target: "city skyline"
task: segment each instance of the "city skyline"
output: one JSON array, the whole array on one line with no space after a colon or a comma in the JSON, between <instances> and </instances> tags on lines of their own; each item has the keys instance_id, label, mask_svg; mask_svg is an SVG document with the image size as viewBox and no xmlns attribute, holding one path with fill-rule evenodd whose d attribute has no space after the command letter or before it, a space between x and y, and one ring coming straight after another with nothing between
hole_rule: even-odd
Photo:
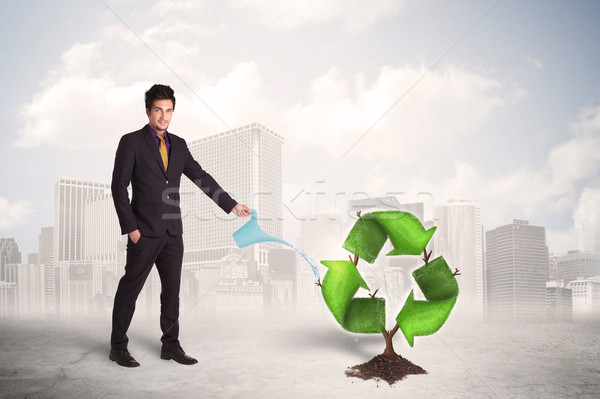
<instances>
[{"instance_id":1,"label":"city skyline","mask_svg":"<svg viewBox=\"0 0 600 399\"><path fill-rule=\"evenodd\" d=\"M482 318L484 302L486 319L546 318L560 320L571 320L570 304L577 319L587 320L599 317L600 304L595 300L600 282L600 257L587 251L573 250L564 256L549 256L544 228L519 220L486 232L488 262L483 270L482 263L482 231L478 206L465 199L446 202L439 207L438 236L430 245L434 251L447 257L449 264L460 267L465 278L460 284L464 300L456 308L462 316ZM19 317L45 317L55 315L62 320L79 316L106 315L112 289L122 272L124 248L112 210L112 199L104 183L62 178L57 181L55 192L55 220L60 221L57 235L54 227L43 228L39 237L39 259L51 259L51 264L19 264L14 261L19 254L17 243L11 239L3 239L2 253L4 278L1 299L2 317L12 317L11 306L17 306ZM319 304L319 297L307 269L294 271L289 280L276 281L274 286L269 285L269 280L250 273L250 265L263 274L269 272L268 252L264 254L265 266L261 268L255 254L243 259L232 246L226 256L220 255L209 246L187 248L184 260L184 288L181 301L196 312L215 312L222 317L240 312L259 315L273 310L262 309L266 301L275 301L270 306L281 307L286 301L301 302L300 312ZM388 297L390 308L414 284L407 273L419 263L393 262L390 258L364 270L364 278ZM326 254L321 241L340 239L350 225L348 221L326 215L316 215L317 229L300 237L310 256ZM428 226L433 222L423 220L424 203L403 204L392 196L348 202L348 213L358 210L401 209L414 213ZM160 289L152 276L144 289L140 305L147 308L147 317L157 311L153 291ZM213 300L203 301L215 307L194 309L200 297L197 283L207 279L215 282L204 282L204 296L216 287ZM342 230L330 237L328 233L336 226ZM249 302L242 300L239 294L248 295ZM216 278L210 278L211 270L217 270ZM294 287L294 296L290 298L291 283ZM192 232L191 242L199 242ZM292 250L290 259L297 257ZM206 255L218 258L205 259Z\"/></svg>"},{"instance_id":2,"label":"city skyline","mask_svg":"<svg viewBox=\"0 0 600 399\"><path fill-rule=\"evenodd\" d=\"M585 290L573 291L569 287L581 278L590 278L600 275L600 257L590 252L595 249L593 232L585 222L585 214L579 213L572 243L585 250L573 249L563 256L549 255L544 226L530 226L528 221L513 219L511 223L484 232L480 206L462 197L438 204L431 193L421 193L424 202L401 203L402 192L383 197L354 199L339 207L336 202L333 214L320 213L316 202L323 193L317 189L309 197L309 215L301 219L298 246L316 262L343 254L340 244L357 216L357 212L394 209L414 213L425 226L439 228L429 246L435 256L443 255L450 266L462 271L459 286L462 294L454 312L463 317L496 318L544 317L546 308L559 319L568 319L564 309L571 303L575 313L596 313L596 308L580 305L598 286L585 281ZM56 180L54 192L54 226L42 228L38 240L38 251L27 256L34 263L20 264L17 258L23 258L14 238L2 238L0 271L5 282L2 288L2 315L10 315L13 302L26 317L53 316L62 321L79 316L106 315L119 277L124 273L125 241L120 231L108 182L60 177ZM184 228L184 244L182 304L197 314L208 313L224 316L235 312L265 314L292 301L301 304L300 311L316 307L322 300L307 268L294 268L293 277L270 286L269 253L280 246L274 243L261 243L241 252L235 245L230 232L236 230L246 221L224 217L191 181L184 179L181 188L181 205ZM276 237L282 236L281 161L283 137L260 124L251 124L188 143L194 158L206 160L204 167L227 188L234 185L238 189L232 195L257 209L263 231ZM417 260L384 258L372 266L362 265L365 280L388 298L386 306L391 309L403 300L407 290L415 287L410 272L420 264ZM161 291L154 268L140 296L140 308L145 308L147 318L157 311L156 292ZM570 302L570 292L574 292L581 298ZM233 165L236 160L244 166L241 172Z\"/></svg>"},{"instance_id":3,"label":"city skyline","mask_svg":"<svg viewBox=\"0 0 600 399\"><path fill-rule=\"evenodd\" d=\"M597 252L600 247L600 58L595 37L600 5L534 1L524 4L455 2L452 6L427 2L416 4L387 1L367 6L356 3L277 6L266 1L207 3L162 1L154 3L103 1L99 10L88 4L45 9L43 24L50 24L56 33L45 54L25 44L38 33L17 36L19 41L43 62L27 64L7 82L8 92L16 96L7 128L15 132L0 152L11 165L26 160L24 167L0 171L5 191L0 192L0 237L12 237L19 245L21 260L50 259L56 271L74 261L117 262L118 233L109 233L115 222L109 199L90 194L90 221L82 221L81 208L64 215L49 206L48 188L58 180L108 183L116 142L120 135L145 123L141 96L152 82L168 83L175 89L178 107L170 129L185 138L201 164L225 180L227 188L247 203L257 202L264 230L293 243L298 241L303 231L318 230L324 218L338 217L348 203L368 198L397 197L400 204L423 203L423 220L440 225L434 246L463 265L468 274L463 283L464 296L481 310L485 288L483 249L484 231L493 231L515 218L543 227L554 267L573 251ZM202 233L201 219L209 210L196 194L184 220L188 251L185 262L200 271L202 259L230 250L232 223L222 225L214 236ZM6 15L13 16L0 32L19 32L22 26L13 22L40 19L36 13L24 13L23 5L11 4ZM253 125L282 153L279 157L266 157L259 151L266 142L244 137ZM477 204L474 214L450 215L444 204L466 200ZM271 244L261 244L254 255L259 264L256 270L266 275L266 253ZM76 189L61 198L65 207L71 199L83 206L83 196ZM275 176L256 174L255 166L267 160ZM16 61L26 57L11 41L6 53ZM68 31L54 22L77 15ZM261 192L261 178L278 188L269 194ZM444 235L450 230L465 235L453 243ZM69 241L84 227L86 243ZM234 131L239 141L218 137ZM212 163L236 153L227 164ZM41 244L50 238L54 241L52 250ZM45 295L61 294L48 288ZM328 253L323 242L319 253ZM88 266L72 265L74 271Z\"/></svg>"},{"instance_id":4,"label":"city skyline","mask_svg":"<svg viewBox=\"0 0 600 399\"><path fill-rule=\"evenodd\" d=\"M104 186L101 190L90 198L93 207L100 213L100 217L96 216L93 220L108 225L100 230L94 227L87 227L90 231L91 237L86 239L88 242L87 250L91 250L94 246L99 247L103 246L95 239L107 239L98 232L102 231L108 231L105 229L115 226L116 218L116 212L113 216L114 210L110 193L110 182L100 182L93 180L87 180L84 178L62 177L58 177L56 183L55 192L58 187L59 183L63 181L76 182L88 182L93 185L100 186ZM582 231L581 214L579 211L579 222L575 222L575 228L570 231L568 239L571 244L562 252L552 250L553 248L549 246L549 254L556 256L565 256L574 251L578 251L588 253L595 253L598 246L597 238L591 233L597 233L591 230L590 223L586 224L586 235ZM294 216L300 216L299 222L305 222L318 221L319 215L334 220L338 218L343 221L348 221L348 219L353 217L350 211L340 213L337 206L326 208L332 213L324 213L314 214L313 208L318 200L318 194L307 192L308 202L307 206L309 211L307 214L298 214ZM196 221L201 221L212 216L220 216L215 215L214 210L208 211L211 205L201 202L201 206L197 210L189 209L185 209L184 216L184 224L189 211L190 219L196 219ZM28 259L28 255L38 257L44 256L46 259L53 254L47 251L38 253L43 247L40 240L43 238L38 231L34 236L39 236L36 242L35 252L25 252L21 251L22 246L19 246L19 254L24 259ZM453 198L441 201L432 203L434 211L430 213L435 221L439 221L441 210L450 203L458 201L462 202L466 201L470 203L470 199L463 199ZM195 197L193 204L198 204L199 195L192 193L195 187L191 182L187 182L182 185L182 190L186 190L190 197ZM286 221L282 217L262 215L267 226L271 220ZM48 235L48 229L54 229L54 225L50 226L44 226L40 228L41 233ZM2 236L2 240L12 240L16 243L16 239L7 234ZM274 193L258 193L260 197L266 198ZM377 197L370 197L364 192L360 192L361 196L367 195L366 200L371 200ZM59 238L54 235L52 240L56 240L53 245L58 245ZM61 257L60 256L53 259L49 259L51 265ZM249 193L251 197L258 197L250 192L246 193L249 190L244 190L245 195ZM281 233L283 229L280 228L273 232L277 236L277 231ZM113 235L122 236L116 229ZM480 224L480 228L488 230L488 226L484 226ZM82 251L83 247L74 249L72 251ZM106 256L106 254L95 254L98 257ZM293 241L298 240L301 236L297 235ZM403 194L403 192L392 192L395 194ZM100 204L101 200L105 202L105 205ZM191 148L198 143L192 143ZM284 203L282 209L288 205ZM395 205L387 205L393 208ZM266 226L265 231L270 229ZM585 239L585 246L582 244ZM506 221L509 222L515 218ZM45 263L41 261L37 263ZM104 223L105 219L108 222Z\"/></svg>"},{"instance_id":5,"label":"city skyline","mask_svg":"<svg viewBox=\"0 0 600 399\"><path fill-rule=\"evenodd\" d=\"M143 92L154 82L171 84L178 99L172 130L190 142L233 127L259 122L284 136L283 167L284 237L293 242L299 229L293 215L309 214L305 193L326 192L324 209L335 206L336 193L345 193L344 202L361 190L376 198L390 191L405 191L403 202L414 202L418 192L431 192L439 203L452 198L468 198L481 205L483 227L492 229L515 217L546 226L550 247L562 254L573 247L573 232L598 231L600 194L600 52L598 48L600 5L592 2L532 1L526 3L457 1L453 3L384 1L373 4L358 2L316 2L310 7L293 4L278 5L269 1L181 2L159 1L149 2L127 1L42 3L32 10L28 3L11 2L4 12L0 33L9 39L3 53L12 61L2 66L3 87L2 108L9 111L5 127L10 134L0 154L10 167L0 171L0 236L15 237L24 253L35 253L37 231L53 223L50 191L58 176L108 181L118 137L144 125ZM588 215L588 225L577 218L579 212ZM579 236L577 245L590 246Z\"/></svg>"}]
</instances>

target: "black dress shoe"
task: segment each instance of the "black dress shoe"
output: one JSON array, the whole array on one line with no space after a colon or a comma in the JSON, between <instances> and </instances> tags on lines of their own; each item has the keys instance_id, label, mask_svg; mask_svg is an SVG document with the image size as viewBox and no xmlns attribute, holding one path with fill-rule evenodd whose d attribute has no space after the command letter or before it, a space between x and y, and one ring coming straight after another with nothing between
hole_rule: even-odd
<instances>
[{"instance_id":1,"label":"black dress shoe","mask_svg":"<svg viewBox=\"0 0 600 399\"><path fill-rule=\"evenodd\" d=\"M125 367L139 367L140 365L130 354L127 349L119 350L111 349L109 356L110 361L115 361L119 365Z\"/></svg>"},{"instance_id":2,"label":"black dress shoe","mask_svg":"<svg viewBox=\"0 0 600 399\"><path fill-rule=\"evenodd\" d=\"M198 363L198 361L190 356L186 355L182 348L180 346L174 349L170 350L161 349L161 359L168 360L172 359L181 364L188 365L192 365Z\"/></svg>"}]
</instances>

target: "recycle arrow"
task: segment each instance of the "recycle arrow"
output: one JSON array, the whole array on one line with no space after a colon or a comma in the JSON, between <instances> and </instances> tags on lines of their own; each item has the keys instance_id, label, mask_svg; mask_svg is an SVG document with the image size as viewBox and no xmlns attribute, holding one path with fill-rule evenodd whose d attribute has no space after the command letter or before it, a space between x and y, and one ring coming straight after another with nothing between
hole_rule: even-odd
<instances>
[{"instance_id":1,"label":"recycle arrow","mask_svg":"<svg viewBox=\"0 0 600 399\"><path fill-rule=\"evenodd\" d=\"M414 337L432 334L440 329L447 319L456 301L458 294L458 286L455 277L443 257L440 256L414 271L413 276L427 301L414 300L414 290L410 292L406 302L396 318L397 323L412 348L414 344ZM358 219L348 235L343 247L369 263L373 263L378 256L388 237L395 248L386 255L417 255L423 252L436 229L436 226L426 231L418 219L410 213L398 211L384 211L365 214ZM385 298L353 298L359 288L369 289L353 262L344 260L338 261L321 261L329 270L322 283L322 291L325 302L336 319L347 331L359 333L377 333L385 331Z\"/></svg>"},{"instance_id":2,"label":"recycle arrow","mask_svg":"<svg viewBox=\"0 0 600 399\"><path fill-rule=\"evenodd\" d=\"M414 345L414 336L423 336L432 334L439 330L447 319L457 299L459 291L458 284L453 273L442 256L413 271L413 276L427 301L414 300L414 290L411 291L402 309L396 319L399 326L411 347Z\"/></svg>"},{"instance_id":3,"label":"recycle arrow","mask_svg":"<svg viewBox=\"0 0 600 399\"><path fill-rule=\"evenodd\" d=\"M417 217L407 212L397 211L380 211L365 214L357 220L344 243L343 248L365 260L369 263L374 263L388 237L395 248L386 255L417 255L421 254L437 228L433 227L426 231Z\"/></svg>"},{"instance_id":4,"label":"recycle arrow","mask_svg":"<svg viewBox=\"0 0 600 399\"><path fill-rule=\"evenodd\" d=\"M321 261L329 270L322 281L322 294L328 307L335 318L345 330L357 333L381 333L385 327L385 298L353 298L359 288L369 289L366 283L359 273L353 262L342 260Z\"/></svg>"}]
</instances>

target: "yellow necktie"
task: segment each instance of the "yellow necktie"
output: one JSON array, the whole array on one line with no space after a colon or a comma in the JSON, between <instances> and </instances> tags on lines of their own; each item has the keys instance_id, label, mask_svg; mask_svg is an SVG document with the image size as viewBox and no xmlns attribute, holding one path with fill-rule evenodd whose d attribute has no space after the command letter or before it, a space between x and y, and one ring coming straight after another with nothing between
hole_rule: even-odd
<instances>
[{"instance_id":1,"label":"yellow necktie","mask_svg":"<svg viewBox=\"0 0 600 399\"><path fill-rule=\"evenodd\" d=\"M165 171L167 170L168 162L168 157L166 145L164 141L164 138L162 134L156 134L159 139L159 152L161 156L164 165Z\"/></svg>"}]
</instances>

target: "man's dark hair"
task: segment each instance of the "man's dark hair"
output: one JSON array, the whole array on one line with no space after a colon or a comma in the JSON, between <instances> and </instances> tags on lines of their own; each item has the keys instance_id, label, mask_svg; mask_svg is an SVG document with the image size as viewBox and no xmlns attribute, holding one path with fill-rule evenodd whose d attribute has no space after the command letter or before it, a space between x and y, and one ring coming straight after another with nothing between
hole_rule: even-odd
<instances>
[{"instance_id":1,"label":"man's dark hair","mask_svg":"<svg viewBox=\"0 0 600 399\"><path fill-rule=\"evenodd\" d=\"M155 100L165 100L170 99L173 103L173 111L175 108L175 98L173 89L166 85L154 84L145 94L145 106L147 110L151 109Z\"/></svg>"}]
</instances>

